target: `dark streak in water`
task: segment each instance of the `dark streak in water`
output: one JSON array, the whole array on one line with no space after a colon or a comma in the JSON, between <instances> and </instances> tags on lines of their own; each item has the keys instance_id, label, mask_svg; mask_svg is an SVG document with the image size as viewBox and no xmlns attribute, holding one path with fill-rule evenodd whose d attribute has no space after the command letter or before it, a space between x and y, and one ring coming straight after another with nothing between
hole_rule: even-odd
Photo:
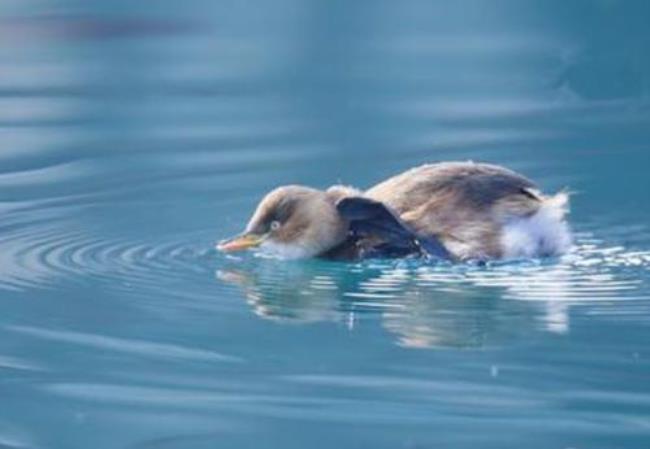
<instances>
[{"instance_id":1,"label":"dark streak in water","mask_svg":"<svg viewBox=\"0 0 650 449\"><path fill-rule=\"evenodd\" d=\"M19 17L5 17L0 20L0 36L3 40L18 43L25 39L30 40L56 38L67 39L75 41L92 40L102 40L126 38L161 37L169 37L177 35L197 32L205 27L191 21L147 18L149 17L112 17L90 16L60 15L45 15L41 16Z\"/></svg>"}]
</instances>

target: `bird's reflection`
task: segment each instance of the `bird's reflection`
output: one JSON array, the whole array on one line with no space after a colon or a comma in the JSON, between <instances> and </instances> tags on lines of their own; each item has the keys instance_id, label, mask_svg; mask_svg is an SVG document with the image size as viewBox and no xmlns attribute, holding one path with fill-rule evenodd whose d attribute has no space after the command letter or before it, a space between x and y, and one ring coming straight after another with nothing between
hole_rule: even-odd
<instances>
[{"instance_id":1,"label":"bird's reflection","mask_svg":"<svg viewBox=\"0 0 650 449\"><path fill-rule=\"evenodd\" d=\"M341 317L337 308L340 286L336 284L331 276L322 273L310 264L280 264L269 261L257 265L251 269L226 269L217 271L215 276L222 281L239 286L242 290L246 300L254 313L262 318L288 322L303 322L336 321Z\"/></svg>"},{"instance_id":2,"label":"bird's reflection","mask_svg":"<svg viewBox=\"0 0 650 449\"><path fill-rule=\"evenodd\" d=\"M381 324L398 345L417 348L469 347L498 346L526 338L537 332L567 333L570 327L569 308L575 299L571 293L585 282L580 276L575 277L565 264L504 267L440 267L398 263L352 265L318 261L286 263L273 260L257 260L252 263L223 268L216 273L218 280L239 286L252 310L258 316L280 322L320 322L325 321L345 323L353 330L356 320L379 317Z\"/></svg>"}]
</instances>

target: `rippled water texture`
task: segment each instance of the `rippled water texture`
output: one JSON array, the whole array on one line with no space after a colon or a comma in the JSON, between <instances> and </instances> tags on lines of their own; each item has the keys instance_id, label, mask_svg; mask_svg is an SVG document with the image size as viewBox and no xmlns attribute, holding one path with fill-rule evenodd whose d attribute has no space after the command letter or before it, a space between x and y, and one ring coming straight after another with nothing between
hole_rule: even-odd
<instances>
[{"instance_id":1,"label":"rippled water texture","mask_svg":"<svg viewBox=\"0 0 650 449\"><path fill-rule=\"evenodd\" d=\"M648 147L650 140L650 8L645 1L271 1L108 2L65 0L7 0L0 13L0 448L515 448L647 448L650 444L650 192ZM576 243L571 253L557 259L471 265L428 264L415 261L368 261L357 265L319 261L285 262L248 255L227 256L214 252L213 242L240 230L260 196L277 184L300 183L321 187L340 182L364 188L413 165L448 159L495 161L527 174L549 193L566 187L573 193L571 221Z\"/></svg>"}]
</instances>

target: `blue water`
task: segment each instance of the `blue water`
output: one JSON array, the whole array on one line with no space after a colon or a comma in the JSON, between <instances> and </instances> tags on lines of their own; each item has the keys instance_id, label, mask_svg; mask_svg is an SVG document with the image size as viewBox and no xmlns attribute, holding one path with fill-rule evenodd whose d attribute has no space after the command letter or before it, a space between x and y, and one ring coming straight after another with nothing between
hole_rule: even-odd
<instances>
[{"instance_id":1,"label":"blue water","mask_svg":"<svg viewBox=\"0 0 650 449\"><path fill-rule=\"evenodd\" d=\"M4 0L0 14L0 448L328 448L650 448L650 156L650 3L643 1L207 1ZM321 187L340 182L364 188L409 167L431 161L471 159L504 164L536 180L547 192L570 188L576 247L563 258L475 267L380 261L351 264L318 261L282 262L247 255L232 257L214 252L213 243L240 230L260 197L274 186L295 182Z\"/></svg>"}]
</instances>

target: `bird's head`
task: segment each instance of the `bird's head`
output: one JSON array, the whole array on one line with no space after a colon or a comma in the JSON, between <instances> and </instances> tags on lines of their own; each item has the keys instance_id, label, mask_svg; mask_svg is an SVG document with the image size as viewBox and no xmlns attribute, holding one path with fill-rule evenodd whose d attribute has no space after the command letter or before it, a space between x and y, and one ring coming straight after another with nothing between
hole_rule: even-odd
<instances>
[{"instance_id":1,"label":"bird's head","mask_svg":"<svg viewBox=\"0 0 650 449\"><path fill-rule=\"evenodd\" d=\"M336 202L348 192L344 187L337 187L324 191L301 186L292 185L277 188L266 195L259 204L243 233L230 239L219 242L217 249L228 252L257 248L263 252L289 259L310 258L326 252L345 241L348 231L348 223L337 211Z\"/></svg>"}]
</instances>

